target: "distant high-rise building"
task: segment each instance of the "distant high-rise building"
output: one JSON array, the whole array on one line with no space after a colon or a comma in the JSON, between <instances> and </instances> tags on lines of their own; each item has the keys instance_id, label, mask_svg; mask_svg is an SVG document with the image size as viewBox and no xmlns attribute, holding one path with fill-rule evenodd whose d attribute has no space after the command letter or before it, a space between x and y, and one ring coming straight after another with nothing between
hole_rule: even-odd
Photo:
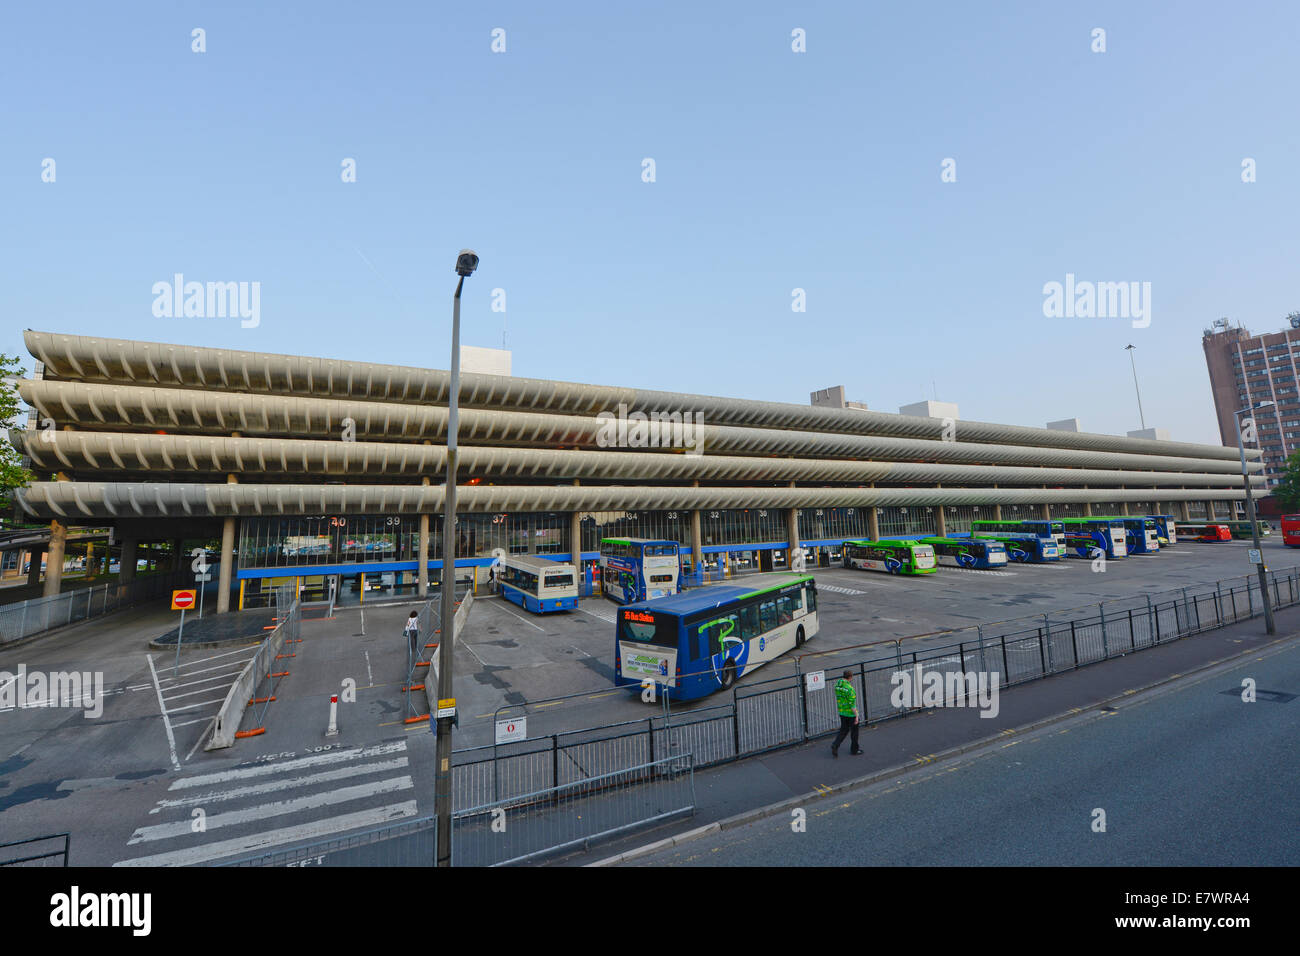
<instances>
[{"instance_id":1,"label":"distant high-rise building","mask_svg":"<svg viewBox=\"0 0 1300 956\"><path fill-rule=\"evenodd\" d=\"M1297 381L1300 364L1300 313L1293 313L1288 319L1288 328L1254 337L1243 326L1230 327L1227 319L1219 319L1202 336L1222 444L1235 447L1237 443L1234 413L1263 401L1273 401L1275 405L1258 411L1254 416L1256 433L1268 486L1276 485L1284 472L1287 458L1300 448L1300 396Z\"/></svg>"}]
</instances>

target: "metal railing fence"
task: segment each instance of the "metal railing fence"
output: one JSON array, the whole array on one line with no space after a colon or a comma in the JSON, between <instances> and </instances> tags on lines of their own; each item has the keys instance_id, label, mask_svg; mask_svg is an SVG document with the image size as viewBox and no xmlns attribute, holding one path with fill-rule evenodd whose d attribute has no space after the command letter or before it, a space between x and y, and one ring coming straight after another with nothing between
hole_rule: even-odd
<instances>
[{"instance_id":1,"label":"metal railing fence","mask_svg":"<svg viewBox=\"0 0 1300 956\"><path fill-rule=\"evenodd\" d=\"M100 586L81 588L46 597L31 599L0 607L0 645L19 640L59 627L109 613L166 595L174 588L192 586L192 575L186 572L156 574L125 583L110 583Z\"/></svg>"},{"instance_id":2,"label":"metal railing fence","mask_svg":"<svg viewBox=\"0 0 1300 956\"><path fill-rule=\"evenodd\" d=\"M0 867L14 866L21 867L67 867L70 844L70 833L62 833L3 843L0 843Z\"/></svg>"},{"instance_id":3,"label":"metal railing fence","mask_svg":"<svg viewBox=\"0 0 1300 956\"><path fill-rule=\"evenodd\" d=\"M864 723L876 723L929 707L920 701L897 707L892 699L899 672L909 674L918 688L937 673L946 692L979 691L967 678L983 674L989 692L1117 657L1262 615L1257 577L1245 576L1209 584L1113 600L1092 605L917 637L949 642L904 650L909 638L804 654L794 660L794 672L762 680L745 680L718 701L652 708L645 717L600 726L562 729L550 724L551 732L516 742L458 750L453 754L453 805L460 808L513 804L545 789L573 785L690 752L695 767L705 767L797 744L836 732L839 722L831 683L845 669L852 671ZM1275 609L1300 604L1300 568L1269 572L1268 584ZM822 690L808 691L805 677L821 669L827 678Z\"/></svg>"},{"instance_id":4,"label":"metal railing fence","mask_svg":"<svg viewBox=\"0 0 1300 956\"><path fill-rule=\"evenodd\" d=\"M505 799L457 810L453 817L453 863L458 866L494 866L521 863L609 838L631 830L695 813L693 755L686 753L594 775Z\"/></svg>"}]
</instances>

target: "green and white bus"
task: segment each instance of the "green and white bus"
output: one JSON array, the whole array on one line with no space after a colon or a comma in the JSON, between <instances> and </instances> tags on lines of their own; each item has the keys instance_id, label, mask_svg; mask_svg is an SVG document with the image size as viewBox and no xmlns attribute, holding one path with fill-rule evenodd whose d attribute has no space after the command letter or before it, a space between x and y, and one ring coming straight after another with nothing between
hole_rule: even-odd
<instances>
[{"instance_id":1,"label":"green and white bus","mask_svg":"<svg viewBox=\"0 0 1300 956\"><path fill-rule=\"evenodd\" d=\"M938 569L934 547L914 541L902 540L870 541L844 541L843 552L843 567L879 571L888 573L913 575L933 573Z\"/></svg>"}]
</instances>

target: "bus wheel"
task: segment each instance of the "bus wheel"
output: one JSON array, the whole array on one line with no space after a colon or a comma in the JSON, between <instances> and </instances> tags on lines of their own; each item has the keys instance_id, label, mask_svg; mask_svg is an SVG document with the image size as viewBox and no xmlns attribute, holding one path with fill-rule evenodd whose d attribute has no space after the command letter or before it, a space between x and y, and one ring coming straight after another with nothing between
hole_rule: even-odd
<instances>
[{"instance_id":1,"label":"bus wheel","mask_svg":"<svg viewBox=\"0 0 1300 956\"><path fill-rule=\"evenodd\" d=\"M724 666L722 670L721 681L721 688L724 690L730 689L735 683L736 679L736 668L734 662L728 661Z\"/></svg>"},{"instance_id":2,"label":"bus wheel","mask_svg":"<svg viewBox=\"0 0 1300 956\"><path fill-rule=\"evenodd\" d=\"M797 629L796 636L796 648L802 647L806 640L804 628L801 624Z\"/></svg>"}]
</instances>

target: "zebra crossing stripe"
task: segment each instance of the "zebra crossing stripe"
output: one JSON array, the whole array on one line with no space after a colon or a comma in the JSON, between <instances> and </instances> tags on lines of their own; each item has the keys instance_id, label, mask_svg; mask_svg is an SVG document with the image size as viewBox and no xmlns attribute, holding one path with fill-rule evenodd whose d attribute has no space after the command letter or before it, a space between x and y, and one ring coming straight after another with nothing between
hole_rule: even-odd
<instances>
[{"instance_id":1,"label":"zebra crossing stripe","mask_svg":"<svg viewBox=\"0 0 1300 956\"><path fill-rule=\"evenodd\" d=\"M169 791L223 783L248 778L263 776L315 766L326 765L364 757L387 755L405 750L407 745L405 740L349 750L339 750L278 762L273 761L232 770L181 778L169 785Z\"/></svg>"},{"instance_id":2,"label":"zebra crossing stripe","mask_svg":"<svg viewBox=\"0 0 1300 956\"><path fill-rule=\"evenodd\" d=\"M180 866L200 864L235 856L248 855L286 844L312 840L354 829L376 826L394 820L415 816L417 811L416 800L409 801L328 818L314 822L206 844L200 846L116 862L114 867L141 866Z\"/></svg>"},{"instance_id":3,"label":"zebra crossing stripe","mask_svg":"<svg viewBox=\"0 0 1300 956\"><path fill-rule=\"evenodd\" d=\"M205 826L208 831L222 827L240 825L297 812L315 810L334 805L364 799L381 794L413 789L413 779L408 775L375 782L357 785L260 805L239 810L206 815ZM193 832L190 818L178 821L138 828L127 843L130 845L188 835Z\"/></svg>"},{"instance_id":4,"label":"zebra crossing stripe","mask_svg":"<svg viewBox=\"0 0 1300 956\"><path fill-rule=\"evenodd\" d=\"M346 766L338 769L297 777L244 786L222 791L212 791L197 795L176 799L162 800L149 812L154 815L164 809L201 805L331 782L352 777L397 770L409 766L408 757L400 757L394 759L365 764Z\"/></svg>"}]
</instances>

